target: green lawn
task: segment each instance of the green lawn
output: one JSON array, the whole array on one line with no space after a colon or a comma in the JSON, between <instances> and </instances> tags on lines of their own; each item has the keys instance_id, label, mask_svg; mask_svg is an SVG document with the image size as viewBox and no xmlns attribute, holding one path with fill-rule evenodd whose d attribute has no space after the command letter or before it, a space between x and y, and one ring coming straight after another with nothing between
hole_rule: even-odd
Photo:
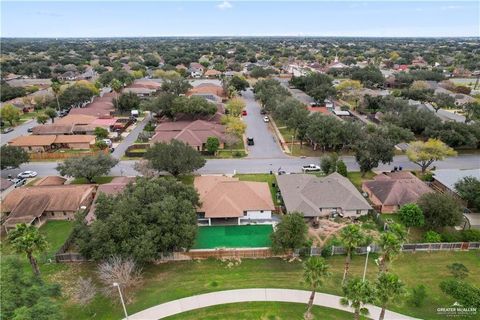
<instances>
[{"instance_id":1,"label":"green lawn","mask_svg":"<svg viewBox=\"0 0 480 320\"><path fill-rule=\"evenodd\" d=\"M126 307L131 314L161 303L197 294L223 290L260 287L303 289L307 289L302 282L302 262L289 262L282 259L244 259L236 266L228 267L226 262L212 259L205 260L178 262L144 266L144 282L137 290L134 301ZM392 310L422 319L445 319L436 312L437 307L449 306L455 301L442 293L438 285L440 281L451 276L446 266L454 262L463 263L470 271L468 282L480 286L480 251L469 252L405 253L395 260L391 268L391 272L397 273L409 289L422 283L427 289L427 297L422 307L413 307L401 301L387 306ZM341 281L345 256L334 256L327 259L332 274L319 291L334 294L341 294ZM67 265L63 271L62 285L70 288L79 275L95 277L93 263ZM92 303L91 308L96 311L96 319L119 319L122 315L122 310L107 299L99 296ZM84 308L65 300L62 304L65 312L64 319L89 319ZM351 275L362 276L365 258L361 256L354 256L350 268ZM376 256L372 254L368 262L367 279L374 280L378 271L374 261ZM58 281L61 277L52 274L52 279Z\"/></svg>"},{"instance_id":2,"label":"green lawn","mask_svg":"<svg viewBox=\"0 0 480 320\"><path fill-rule=\"evenodd\" d=\"M249 248L268 247L271 245L270 236L272 229L272 225L244 225L240 226L211 226L199 227L198 234L193 249L209 249L226 247L227 248Z\"/></svg>"},{"instance_id":3,"label":"green lawn","mask_svg":"<svg viewBox=\"0 0 480 320\"><path fill-rule=\"evenodd\" d=\"M49 221L43 225L39 230L46 238L49 245L47 251L49 258L52 258L53 256L60 248L64 243L72 231L74 222L72 221Z\"/></svg>"},{"instance_id":4,"label":"green lawn","mask_svg":"<svg viewBox=\"0 0 480 320\"><path fill-rule=\"evenodd\" d=\"M277 193L277 189L272 185L277 183L276 182L276 178L274 174L237 174L235 177L239 178L240 181L248 181L263 182L267 182L269 185L270 190L274 204L277 205L278 203L276 193Z\"/></svg>"},{"instance_id":5,"label":"green lawn","mask_svg":"<svg viewBox=\"0 0 480 320\"><path fill-rule=\"evenodd\" d=\"M100 177L96 177L93 179L95 184L96 183L99 184L103 184L108 183L112 181L114 177L112 176L102 176ZM70 183L73 184L89 184L88 180L84 178L76 178Z\"/></svg>"},{"instance_id":6,"label":"green lawn","mask_svg":"<svg viewBox=\"0 0 480 320\"><path fill-rule=\"evenodd\" d=\"M287 320L303 319L303 315L306 310L306 305L295 303L269 302L251 302L247 303L237 303L215 306L182 313L177 315L165 318L167 320L194 320L198 319L213 320L227 319L235 320L239 319L239 314L241 319L249 320L258 319ZM352 319L352 314L347 312L324 307L315 306L311 309L315 319L337 320L344 319Z\"/></svg>"}]
</instances>

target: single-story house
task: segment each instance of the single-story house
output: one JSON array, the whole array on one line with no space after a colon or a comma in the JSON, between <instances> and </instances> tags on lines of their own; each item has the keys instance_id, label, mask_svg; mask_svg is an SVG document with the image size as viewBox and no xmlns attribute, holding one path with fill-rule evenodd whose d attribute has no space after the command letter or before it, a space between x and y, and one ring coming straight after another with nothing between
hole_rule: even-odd
<instances>
[{"instance_id":1,"label":"single-story house","mask_svg":"<svg viewBox=\"0 0 480 320\"><path fill-rule=\"evenodd\" d=\"M95 185L56 185L52 186L33 186L17 188L11 191L5 198L2 204L2 213L8 214L4 226L5 230L9 230L19 223L25 223L40 226L48 220L73 220L76 213L80 210L84 210L89 208L94 197L95 189Z\"/></svg>"},{"instance_id":2,"label":"single-story house","mask_svg":"<svg viewBox=\"0 0 480 320\"><path fill-rule=\"evenodd\" d=\"M91 135L32 135L28 136L20 136L10 141L9 145L23 148L26 152L46 152L55 149L88 149L95 144L95 136Z\"/></svg>"},{"instance_id":3,"label":"single-story house","mask_svg":"<svg viewBox=\"0 0 480 320\"><path fill-rule=\"evenodd\" d=\"M397 171L393 172L388 172L380 174L374 177L374 180L364 182L362 185L362 190L368 194L369 198L377 210L383 213L391 213L395 212L403 205L411 203L414 203L424 194L433 192L433 190L424 182L419 179L411 173L407 171Z\"/></svg>"},{"instance_id":4,"label":"single-story house","mask_svg":"<svg viewBox=\"0 0 480 320\"><path fill-rule=\"evenodd\" d=\"M264 221L271 221L271 214L275 209L269 187L268 183L261 182L239 181L240 179L223 176L202 176L194 178L194 186L199 194L201 204L197 211L199 222L206 221L210 225L216 222L224 223L229 222L236 224Z\"/></svg>"},{"instance_id":5,"label":"single-story house","mask_svg":"<svg viewBox=\"0 0 480 320\"><path fill-rule=\"evenodd\" d=\"M76 114L71 112L77 109L82 109L80 108L73 108L68 115L64 117L57 120L56 120L55 124L63 124L78 125L76 124L84 125L88 125L98 118L97 116L82 114Z\"/></svg>"},{"instance_id":6,"label":"single-story house","mask_svg":"<svg viewBox=\"0 0 480 320\"><path fill-rule=\"evenodd\" d=\"M285 208L289 212L300 212L307 218L314 218L327 217L337 213L345 217L357 217L367 214L372 208L367 201L349 180L343 176L337 173L333 173L325 177L319 177L309 174L300 174L278 175L277 181Z\"/></svg>"},{"instance_id":7,"label":"single-story house","mask_svg":"<svg viewBox=\"0 0 480 320\"><path fill-rule=\"evenodd\" d=\"M200 77L203 75L205 68L204 66L199 63L195 62L191 62L193 63L190 63L189 70L192 77Z\"/></svg>"},{"instance_id":8,"label":"single-story house","mask_svg":"<svg viewBox=\"0 0 480 320\"><path fill-rule=\"evenodd\" d=\"M225 136L225 126L215 123L209 122L202 120L197 120L193 121L187 121L163 122L158 125L155 130L155 135L151 138L151 143L164 142L169 142L175 139L183 142L189 145L199 151L204 151L206 142L209 137L217 137L220 142L220 148L224 148Z\"/></svg>"},{"instance_id":9,"label":"single-story house","mask_svg":"<svg viewBox=\"0 0 480 320\"><path fill-rule=\"evenodd\" d=\"M196 94L210 94L218 96L222 98L223 100L226 97L225 92L222 86L211 83L201 83L188 91L186 95L189 96Z\"/></svg>"},{"instance_id":10,"label":"single-story house","mask_svg":"<svg viewBox=\"0 0 480 320\"><path fill-rule=\"evenodd\" d=\"M156 91L155 89L151 89L142 87L126 87L128 88L124 88L122 91L123 94L132 93L138 96L139 97L148 97L153 95Z\"/></svg>"},{"instance_id":11,"label":"single-story house","mask_svg":"<svg viewBox=\"0 0 480 320\"><path fill-rule=\"evenodd\" d=\"M434 171L432 186L435 189L443 193L449 193L453 195L458 197L457 192L455 189L455 184L461 180L466 177L472 177L476 178L480 180L480 169L463 170L459 169L440 169Z\"/></svg>"},{"instance_id":12,"label":"single-story house","mask_svg":"<svg viewBox=\"0 0 480 320\"><path fill-rule=\"evenodd\" d=\"M204 75L205 77L210 78L216 78L220 76L223 73L219 71L214 69L210 69L208 70L204 73Z\"/></svg>"}]
</instances>

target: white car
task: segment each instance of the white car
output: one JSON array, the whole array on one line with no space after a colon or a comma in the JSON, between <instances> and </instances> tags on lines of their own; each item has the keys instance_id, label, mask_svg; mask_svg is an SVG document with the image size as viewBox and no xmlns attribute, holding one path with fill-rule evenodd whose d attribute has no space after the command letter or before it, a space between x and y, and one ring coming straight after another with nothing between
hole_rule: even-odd
<instances>
[{"instance_id":1,"label":"white car","mask_svg":"<svg viewBox=\"0 0 480 320\"><path fill-rule=\"evenodd\" d=\"M37 176L37 172L33 171L25 171L21 173L16 177L21 178L32 178Z\"/></svg>"},{"instance_id":2,"label":"white car","mask_svg":"<svg viewBox=\"0 0 480 320\"><path fill-rule=\"evenodd\" d=\"M263 119L264 122L267 123L269 122L269 120L268 116L265 116Z\"/></svg>"}]
</instances>

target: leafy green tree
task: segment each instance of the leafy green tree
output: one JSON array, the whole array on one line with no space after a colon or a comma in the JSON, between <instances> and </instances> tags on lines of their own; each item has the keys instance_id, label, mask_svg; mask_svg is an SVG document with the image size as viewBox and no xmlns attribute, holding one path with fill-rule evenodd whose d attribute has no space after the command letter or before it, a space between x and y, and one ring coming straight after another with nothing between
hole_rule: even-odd
<instances>
[{"instance_id":1,"label":"leafy green tree","mask_svg":"<svg viewBox=\"0 0 480 320\"><path fill-rule=\"evenodd\" d=\"M437 229L449 226L455 226L461 222L463 214L461 207L455 198L447 194L435 193L427 193L420 197L417 203L422 210L425 218L425 227L432 229Z\"/></svg>"},{"instance_id":2,"label":"leafy green tree","mask_svg":"<svg viewBox=\"0 0 480 320\"><path fill-rule=\"evenodd\" d=\"M321 157L320 164L321 169L325 175L332 173L337 171L337 166L338 160L339 158L337 153L332 153Z\"/></svg>"},{"instance_id":3,"label":"leafy green tree","mask_svg":"<svg viewBox=\"0 0 480 320\"><path fill-rule=\"evenodd\" d=\"M401 222L407 227L409 232L411 227L421 227L425 224L425 219L422 211L418 205L411 203L413 204L408 204L404 205L397 211L397 215L399 216Z\"/></svg>"},{"instance_id":4,"label":"leafy green tree","mask_svg":"<svg viewBox=\"0 0 480 320\"><path fill-rule=\"evenodd\" d=\"M298 100L291 97L287 97L282 101L280 102L278 106L274 111L275 120L277 118L287 125L287 127L293 130L293 136L297 138L298 131L303 127L307 127L308 123L309 116L309 112L306 108L305 105L301 104Z\"/></svg>"},{"instance_id":5,"label":"leafy green tree","mask_svg":"<svg viewBox=\"0 0 480 320\"><path fill-rule=\"evenodd\" d=\"M57 111L55 109L51 108L46 108L44 111L45 115L47 115L51 120L53 124L55 119L55 118L57 115Z\"/></svg>"},{"instance_id":6,"label":"leafy green tree","mask_svg":"<svg viewBox=\"0 0 480 320\"><path fill-rule=\"evenodd\" d=\"M233 86L237 92L240 92L245 90L250 86L248 82L245 78L236 75L232 77L228 83L229 83L229 86Z\"/></svg>"},{"instance_id":7,"label":"leafy green tree","mask_svg":"<svg viewBox=\"0 0 480 320\"><path fill-rule=\"evenodd\" d=\"M425 298L426 300L427 294L426 288L425 286L420 284L413 288L412 289L408 299L408 302L412 305L416 307L420 307L423 305Z\"/></svg>"},{"instance_id":8,"label":"leafy green tree","mask_svg":"<svg viewBox=\"0 0 480 320\"><path fill-rule=\"evenodd\" d=\"M272 244L272 248L274 252L285 252L289 250L293 251L294 250L301 247L306 244L307 238L307 234L308 228L305 222L302 214L297 212L292 212L283 216L280 222L276 226L275 231L271 235Z\"/></svg>"},{"instance_id":9,"label":"leafy green tree","mask_svg":"<svg viewBox=\"0 0 480 320\"><path fill-rule=\"evenodd\" d=\"M130 93L125 93L120 96L117 102L116 100L115 103L116 104L119 111L122 112L133 110L138 110L140 106L141 101L139 97L134 93L132 92L128 92Z\"/></svg>"},{"instance_id":10,"label":"leafy green tree","mask_svg":"<svg viewBox=\"0 0 480 320\"><path fill-rule=\"evenodd\" d=\"M402 245L402 241L395 232L388 231L381 234L378 244L382 252L381 257L380 268L381 272L388 272L388 265L401 251Z\"/></svg>"},{"instance_id":11,"label":"leafy green tree","mask_svg":"<svg viewBox=\"0 0 480 320\"><path fill-rule=\"evenodd\" d=\"M316 291L323 285L324 279L330 275L328 271L329 267L324 258L316 256L312 256L305 261L303 265L303 279L306 285L312 290L308 303L307 312L306 310L305 317L306 319L310 319L312 317L311 313L311 309L313 305L314 300Z\"/></svg>"},{"instance_id":12,"label":"leafy green tree","mask_svg":"<svg viewBox=\"0 0 480 320\"><path fill-rule=\"evenodd\" d=\"M176 111L174 108L174 103L176 96L172 94L165 93L161 93L156 97L152 99L146 101L142 103L143 108L154 113L159 116L165 116L171 120L175 119Z\"/></svg>"},{"instance_id":13,"label":"leafy green tree","mask_svg":"<svg viewBox=\"0 0 480 320\"><path fill-rule=\"evenodd\" d=\"M43 113L38 113L36 119L37 122L41 124L45 124L50 118L49 116L42 112Z\"/></svg>"},{"instance_id":14,"label":"leafy green tree","mask_svg":"<svg viewBox=\"0 0 480 320\"><path fill-rule=\"evenodd\" d=\"M176 96L187 93L189 89L193 88L192 87L188 80L180 77L181 78L175 78L167 80L164 80L163 84L162 85L162 90L167 93L172 94Z\"/></svg>"},{"instance_id":15,"label":"leafy green tree","mask_svg":"<svg viewBox=\"0 0 480 320\"><path fill-rule=\"evenodd\" d=\"M319 73L312 73L305 76L298 77L294 77L290 80L290 84L294 85L297 88L305 92L312 97L317 101L321 103L326 99L330 97L334 97L336 94L336 90L332 83L333 79L328 75Z\"/></svg>"},{"instance_id":16,"label":"leafy green tree","mask_svg":"<svg viewBox=\"0 0 480 320\"><path fill-rule=\"evenodd\" d=\"M111 71L102 73L98 80L103 86L107 86L115 79L119 80L122 84L126 84L127 85L133 82L134 78L133 76L129 74L126 70L122 69L118 69Z\"/></svg>"},{"instance_id":17,"label":"leafy green tree","mask_svg":"<svg viewBox=\"0 0 480 320\"><path fill-rule=\"evenodd\" d=\"M157 143L147 150L145 157L151 164L153 169L160 171L164 171L168 172L174 176L190 173L204 166L205 164L205 159L194 149L187 144L177 140L173 140L169 143Z\"/></svg>"},{"instance_id":18,"label":"leafy green tree","mask_svg":"<svg viewBox=\"0 0 480 320\"><path fill-rule=\"evenodd\" d=\"M108 148L108 144L104 141L100 140L96 142L95 145L99 150L104 150Z\"/></svg>"},{"instance_id":19,"label":"leafy green tree","mask_svg":"<svg viewBox=\"0 0 480 320\"><path fill-rule=\"evenodd\" d=\"M370 65L362 69L358 68L352 71L351 76L351 80L359 80L366 87L377 87L383 85L385 81L385 79L383 75L379 69L372 65Z\"/></svg>"},{"instance_id":20,"label":"leafy green tree","mask_svg":"<svg viewBox=\"0 0 480 320\"><path fill-rule=\"evenodd\" d=\"M473 120L480 120L480 103L478 102L472 102L464 105L463 108L464 113L465 117L465 122L467 123Z\"/></svg>"},{"instance_id":21,"label":"leafy green tree","mask_svg":"<svg viewBox=\"0 0 480 320\"><path fill-rule=\"evenodd\" d=\"M338 149L342 145L343 141L343 133L341 121L334 117L324 115L319 113L315 113L309 117L308 126L306 130L306 136L311 140L314 145L314 151L317 147L321 147L324 151L328 149Z\"/></svg>"},{"instance_id":22,"label":"leafy green tree","mask_svg":"<svg viewBox=\"0 0 480 320\"><path fill-rule=\"evenodd\" d=\"M120 194L115 196L109 196L103 195L98 198L95 211L96 219L90 226L86 226L84 217L79 217L74 230L81 254L96 261L105 259L114 255L125 258L132 258L139 263L150 262L172 252L184 249L189 249L193 246L197 232L196 208L199 204L198 195L193 187L179 182L171 178L137 178L135 185L131 184Z\"/></svg>"},{"instance_id":23,"label":"leafy green tree","mask_svg":"<svg viewBox=\"0 0 480 320\"><path fill-rule=\"evenodd\" d=\"M123 83L117 79L113 79L110 83L110 86L115 93L115 102L117 110L119 109L119 101L118 96L121 91L123 88Z\"/></svg>"},{"instance_id":24,"label":"leafy green tree","mask_svg":"<svg viewBox=\"0 0 480 320\"><path fill-rule=\"evenodd\" d=\"M9 167L18 168L20 165L29 161L29 156L27 152L23 149L19 147L7 145L3 145L0 149L0 158L1 156L0 166L2 170Z\"/></svg>"},{"instance_id":25,"label":"leafy green tree","mask_svg":"<svg viewBox=\"0 0 480 320\"><path fill-rule=\"evenodd\" d=\"M376 299L381 308L381 312L378 320L383 320L385 317L385 312L387 305L391 302L396 300L401 297L405 294L405 286L401 280L399 279L397 275L389 273L381 273L377 279L375 285Z\"/></svg>"},{"instance_id":26,"label":"leafy green tree","mask_svg":"<svg viewBox=\"0 0 480 320\"><path fill-rule=\"evenodd\" d=\"M218 150L220 146L220 142L218 138L216 137L208 137L205 146L206 150L211 154L215 154Z\"/></svg>"},{"instance_id":27,"label":"leafy green tree","mask_svg":"<svg viewBox=\"0 0 480 320\"><path fill-rule=\"evenodd\" d=\"M82 157L70 158L66 159L63 163L59 163L56 169L63 176L70 176L76 178L85 178L88 182L93 183L95 177L103 176L108 174L113 167L118 163L118 159L113 158L110 154L99 153L98 155L92 156L86 156Z\"/></svg>"},{"instance_id":28,"label":"leafy green tree","mask_svg":"<svg viewBox=\"0 0 480 320\"><path fill-rule=\"evenodd\" d=\"M480 211L480 180L474 177L468 176L455 183L455 189L462 199L466 200L469 206L476 209Z\"/></svg>"},{"instance_id":29,"label":"leafy green tree","mask_svg":"<svg viewBox=\"0 0 480 320\"><path fill-rule=\"evenodd\" d=\"M53 301L60 296L60 286L57 284L49 284L43 281L38 277L27 274L20 260L16 258L3 258L2 265L2 287L1 285L2 318L20 320L58 320L63 319L58 304Z\"/></svg>"},{"instance_id":30,"label":"leafy green tree","mask_svg":"<svg viewBox=\"0 0 480 320\"><path fill-rule=\"evenodd\" d=\"M72 106L80 106L87 102L89 102L93 96L97 93L98 89L94 87L82 85L72 85L61 92L58 98L59 103L61 108L66 108Z\"/></svg>"},{"instance_id":31,"label":"leafy green tree","mask_svg":"<svg viewBox=\"0 0 480 320\"><path fill-rule=\"evenodd\" d=\"M94 131L94 135L95 135L97 140L109 138L108 137L109 134L107 129L100 127L96 127Z\"/></svg>"},{"instance_id":32,"label":"leafy green tree","mask_svg":"<svg viewBox=\"0 0 480 320\"><path fill-rule=\"evenodd\" d=\"M440 161L447 157L452 156L456 156L457 152L455 151L440 140L436 139L429 139L425 142L421 141L416 141L412 142L406 152L408 157L410 161L420 166L423 174L429 166L435 161Z\"/></svg>"},{"instance_id":33,"label":"leafy green tree","mask_svg":"<svg viewBox=\"0 0 480 320\"><path fill-rule=\"evenodd\" d=\"M0 90L2 94L1 95L1 100L2 102L26 95L26 91L24 88L20 87L13 87L11 86L6 82L2 80L1 82L1 86Z\"/></svg>"},{"instance_id":34,"label":"leafy green tree","mask_svg":"<svg viewBox=\"0 0 480 320\"><path fill-rule=\"evenodd\" d=\"M343 276L342 283L344 283L347 277L351 260L351 257L357 247L358 247L364 243L366 239L365 233L361 230L359 225L353 224L348 225L340 231L340 240L346 252L346 258L344 268L344 272Z\"/></svg>"},{"instance_id":35,"label":"leafy green tree","mask_svg":"<svg viewBox=\"0 0 480 320\"><path fill-rule=\"evenodd\" d=\"M438 233L432 230L428 231L424 234L424 241L427 243L440 243L442 239L441 235Z\"/></svg>"},{"instance_id":36,"label":"leafy green tree","mask_svg":"<svg viewBox=\"0 0 480 320\"><path fill-rule=\"evenodd\" d=\"M359 278L353 278L345 283L343 286L343 296L340 301L341 305L348 306L354 309L354 319L359 320L361 315L368 315L369 311L365 306L366 304L373 303L376 297L376 293L373 285L367 280L363 281Z\"/></svg>"},{"instance_id":37,"label":"leafy green tree","mask_svg":"<svg viewBox=\"0 0 480 320\"><path fill-rule=\"evenodd\" d=\"M381 163L389 163L393 161L394 151L394 146L393 142L385 137L378 133L369 134L367 138L359 141L354 147L355 153L355 158L360 167L362 177L364 177L367 172L375 168Z\"/></svg>"},{"instance_id":38,"label":"leafy green tree","mask_svg":"<svg viewBox=\"0 0 480 320\"><path fill-rule=\"evenodd\" d=\"M11 125L9 126L14 126L20 119L21 111L17 108L15 107L11 104L6 104L0 109L0 113L1 119L6 121Z\"/></svg>"},{"instance_id":39,"label":"leafy green tree","mask_svg":"<svg viewBox=\"0 0 480 320\"><path fill-rule=\"evenodd\" d=\"M343 160L339 160L337 163L337 172L342 175L342 176L347 177L348 175L347 167Z\"/></svg>"},{"instance_id":40,"label":"leafy green tree","mask_svg":"<svg viewBox=\"0 0 480 320\"><path fill-rule=\"evenodd\" d=\"M39 252L43 252L47 248L48 244L45 238L38 230L35 226L31 225L26 225L25 223L21 223L16 225L15 229L10 231L8 234L8 239L14 249L18 253L25 253L32 267L33 271L36 276L40 276L40 272L37 261L33 253Z\"/></svg>"},{"instance_id":41,"label":"leafy green tree","mask_svg":"<svg viewBox=\"0 0 480 320\"><path fill-rule=\"evenodd\" d=\"M246 129L246 125L244 121L237 117L229 116L223 116L221 120L222 124L226 125L226 132L231 135L237 138L241 138L243 134L244 134Z\"/></svg>"},{"instance_id":42,"label":"leafy green tree","mask_svg":"<svg viewBox=\"0 0 480 320\"><path fill-rule=\"evenodd\" d=\"M246 105L245 101L243 99L236 97L238 98L234 98L227 102L226 107L227 110L229 115L236 116L236 117L240 116L243 110L245 109Z\"/></svg>"}]
</instances>

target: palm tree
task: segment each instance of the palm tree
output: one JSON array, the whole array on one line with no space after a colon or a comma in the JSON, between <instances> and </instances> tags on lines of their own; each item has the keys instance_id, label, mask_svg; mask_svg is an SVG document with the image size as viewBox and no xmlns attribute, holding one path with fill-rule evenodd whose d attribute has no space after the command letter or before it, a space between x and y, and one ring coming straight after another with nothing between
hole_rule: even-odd
<instances>
[{"instance_id":1,"label":"palm tree","mask_svg":"<svg viewBox=\"0 0 480 320\"><path fill-rule=\"evenodd\" d=\"M44 251L47 247L47 242L44 236L40 234L38 230L35 226L23 224L17 224L15 229L8 234L8 239L17 253L26 253L28 259L31 265L36 276L40 276L40 271L36 259L33 254L34 252L39 251Z\"/></svg>"},{"instance_id":2,"label":"palm tree","mask_svg":"<svg viewBox=\"0 0 480 320\"><path fill-rule=\"evenodd\" d=\"M380 269L383 273L388 271L388 267L387 263L392 261L394 257L400 253L402 246L401 240L399 238L394 232L389 231L382 234L380 238L379 245L381 249L382 253L381 260Z\"/></svg>"},{"instance_id":3,"label":"palm tree","mask_svg":"<svg viewBox=\"0 0 480 320\"><path fill-rule=\"evenodd\" d=\"M115 93L116 93L115 101L116 103L116 107L118 111L118 95L121 91L123 87L123 83L116 79L113 79L110 84L110 86Z\"/></svg>"},{"instance_id":4,"label":"palm tree","mask_svg":"<svg viewBox=\"0 0 480 320\"><path fill-rule=\"evenodd\" d=\"M319 257L311 257L307 260L305 262L303 266L303 275L304 281L312 290L308 303L308 307L305 315L305 319L311 319L311 308L312 308L316 290L320 287L323 283L324 278L330 274L328 271L329 267L324 258Z\"/></svg>"},{"instance_id":5,"label":"palm tree","mask_svg":"<svg viewBox=\"0 0 480 320\"><path fill-rule=\"evenodd\" d=\"M365 236L364 234L358 225L350 224L341 230L340 241L341 239L342 244L346 251L346 258L345 262L344 273L342 283L344 282L347 276L351 259L351 254L352 256L353 251L365 241Z\"/></svg>"},{"instance_id":6,"label":"palm tree","mask_svg":"<svg viewBox=\"0 0 480 320\"><path fill-rule=\"evenodd\" d=\"M376 295L376 299L381 308L381 312L378 320L383 320L385 315L385 311L386 307L389 302L394 300L405 294L405 290L403 282L399 280L398 276L394 274L390 273L384 273L382 272L377 279L375 283Z\"/></svg>"},{"instance_id":7,"label":"palm tree","mask_svg":"<svg viewBox=\"0 0 480 320\"><path fill-rule=\"evenodd\" d=\"M57 81L52 81L51 88L53 92L56 99L57 105L57 110L60 110L59 99L59 94L61 90L61 83Z\"/></svg>"},{"instance_id":8,"label":"palm tree","mask_svg":"<svg viewBox=\"0 0 480 320\"><path fill-rule=\"evenodd\" d=\"M346 283L343 287L343 292L344 296L341 298L340 302L342 305L352 307L354 310L354 319L357 320L359 319L361 314L366 316L370 311L364 306L369 303L373 303L375 299L375 290L368 280L363 281L359 278L354 278L346 282Z\"/></svg>"}]
</instances>

